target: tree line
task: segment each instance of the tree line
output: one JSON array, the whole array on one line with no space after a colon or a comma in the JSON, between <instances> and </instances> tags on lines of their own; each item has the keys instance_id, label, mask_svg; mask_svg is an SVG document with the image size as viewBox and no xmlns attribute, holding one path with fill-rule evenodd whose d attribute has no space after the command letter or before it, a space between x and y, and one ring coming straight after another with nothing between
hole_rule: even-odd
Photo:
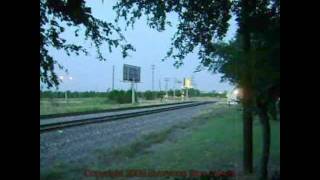
<instances>
[{"instance_id":1,"label":"tree line","mask_svg":"<svg viewBox=\"0 0 320 180\"><path fill-rule=\"evenodd\" d=\"M108 93L106 92L98 92L92 91L80 92L72 91L74 92L68 91L67 90L67 94L68 98L79 98L96 97L107 97ZM65 96L65 91L40 91L40 97L43 98L64 98Z\"/></svg>"},{"instance_id":2,"label":"tree line","mask_svg":"<svg viewBox=\"0 0 320 180\"><path fill-rule=\"evenodd\" d=\"M71 91L67 91L67 94L68 98L83 98L98 97L107 98L116 102L120 103L124 103L131 102L131 90L112 90L114 91L104 92L89 91L83 92ZM219 93L215 91L209 92L201 92L201 91L197 89L191 88L192 89L188 89L188 96L191 97L216 97L225 98L227 93L226 91L222 93ZM138 98L142 98L148 100L152 100L162 98L166 95L166 91L150 91L148 90L143 92L141 91L136 92L136 97ZM47 90L49 91L40 91L40 97L43 98L65 98L65 91L53 91ZM186 93L185 90L175 90L170 89L167 93L169 97L177 96L175 97L180 97L184 92L184 97Z\"/></svg>"}]
</instances>

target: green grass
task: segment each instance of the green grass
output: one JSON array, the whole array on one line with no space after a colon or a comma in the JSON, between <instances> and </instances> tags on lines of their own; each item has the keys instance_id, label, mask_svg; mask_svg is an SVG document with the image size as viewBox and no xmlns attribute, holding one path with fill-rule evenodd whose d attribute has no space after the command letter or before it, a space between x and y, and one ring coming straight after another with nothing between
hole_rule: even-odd
<instances>
[{"instance_id":1,"label":"green grass","mask_svg":"<svg viewBox=\"0 0 320 180\"><path fill-rule=\"evenodd\" d=\"M108 100L104 98L69 98L67 104L63 98L54 98L50 99L48 98L44 98L40 100L40 115L54 114L61 113L77 112L86 111L91 111L105 109L111 108L114 105L110 102L108 102Z\"/></svg>"},{"instance_id":2,"label":"green grass","mask_svg":"<svg viewBox=\"0 0 320 180\"><path fill-rule=\"evenodd\" d=\"M143 141L139 140L138 140L134 142L129 145L119 148L110 152L105 152L101 151L98 153L101 158L103 158L104 163L105 162L112 163L117 161L117 162L125 160L129 158L133 158L138 153L142 152L147 148L154 144L160 143L166 140L168 136L174 128L170 128L165 130L158 133L151 133L142 137Z\"/></svg>"},{"instance_id":3,"label":"green grass","mask_svg":"<svg viewBox=\"0 0 320 180\"><path fill-rule=\"evenodd\" d=\"M83 167L81 167L77 165L73 165L71 166L66 164L62 162L56 162L50 170L41 170L40 168L40 179L43 180L61 180L65 179L70 180L75 180L78 178L75 176L79 176L80 175L79 172L84 172L83 171ZM82 175L84 173L80 174Z\"/></svg>"},{"instance_id":4,"label":"green grass","mask_svg":"<svg viewBox=\"0 0 320 180\"><path fill-rule=\"evenodd\" d=\"M173 100L165 101L161 102L160 100L140 100L141 102L137 104L132 105L134 104L129 103L125 104L119 104L111 101L106 98L100 97L92 97L88 98L69 98L67 103L64 98L44 98L40 99L40 115L45 115L65 113L86 112L104 110L117 108L130 107L149 105L167 103L178 102L182 102L179 100ZM206 100L209 98L192 98L190 100Z\"/></svg>"},{"instance_id":5,"label":"green grass","mask_svg":"<svg viewBox=\"0 0 320 180\"><path fill-rule=\"evenodd\" d=\"M64 113L87 112L118 108L127 107L131 107L144 105L153 104L157 104L161 103L156 101L154 102L145 102L138 104L130 104L132 103L124 104L119 104L111 101L106 98L98 97L93 97L89 98L69 98L67 104L64 98L54 98L50 99L48 98L44 98L40 100L40 115L58 114L63 113Z\"/></svg>"},{"instance_id":6,"label":"green grass","mask_svg":"<svg viewBox=\"0 0 320 180\"><path fill-rule=\"evenodd\" d=\"M234 170L238 172L242 170L242 125L241 112L238 106L229 108L225 105L221 104L219 105L213 105L211 110L203 111L201 116L195 118L192 122L180 124L160 132L147 135L133 143L113 151L107 150L100 150L95 154L98 160L92 164L87 164L85 169L99 170L103 171L107 170L122 169L141 169L164 170L197 170L201 171L220 170ZM271 141L271 147L269 167L269 171L280 170L280 126L279 122L271 121L272 134ZM262 140L261 126L257 118L254 122L254 169L257 173L260 160ZM46 176L57 176L62 172L57 169ZM82 171L74 172L73 170L74 175L82 176Z\"/></svg>"},{"instance_id":7,"label":"green grass","mask_svg":"<svg viewBox=\"0 0 320 180\"><path fill-rule=\"evenodd\" d=\"M130 150L130 159L119 163L115 163L110 166L99 164L96 168L125 169L142 169L171 170L187 170L191 169L208 171L211 170L232 170L240 171L242 167L242 123L240 110L236 108L229 109L222 105L216 107L214 111L210 113L205 113L201 116L197 118L190 124L174 127L176 128L185 129L189 134L175 141L166 141L162 140L150 150L145 150L141 155L141 149L150 147L151 145L136 149L131 146L127 146ZM280 164L280 140L279 122L271 121L272 133L272 138L270 164L272 170L278 169ZM257 118L254 123L254 156L255 170L258 170L261 150L261 128ZM165 131L166 137L174 130L172 129Z\"/></svg>"}]
</instances>

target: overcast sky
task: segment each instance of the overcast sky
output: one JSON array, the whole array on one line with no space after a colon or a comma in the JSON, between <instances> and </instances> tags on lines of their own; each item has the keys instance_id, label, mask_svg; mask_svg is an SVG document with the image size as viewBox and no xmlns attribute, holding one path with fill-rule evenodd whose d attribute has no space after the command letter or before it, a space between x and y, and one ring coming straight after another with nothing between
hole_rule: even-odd
<instances>
[{"instance_id":1,"label":"overcast sky","mask_svg":"<svg viewBox=\"0 0 320 180\"><path fill-rule=\"evenodd\" d=\"M93 47L88 49L90 56L83 55L77 56L74 55L68 56L62 51L56 51L54 48L49 50L52 56L62 65L68 70L68 75L72 77L72 80L66 80L59 86L59 90L84 91L105 91L112 86L112 66L115 66L115 89L129 89L130 84L122 82L122 74L123 64L137 65L141 67L141 83L138 84L138 90L151 90L152 86L152 74L151 65L155 64L155 90L159 90L159 80L163 90L165 86L164 78L169 78L168 88L173 88L173 77L181 80L185 77L194 77L194 85L199 89L203 91L210 91L214 90L218 91L231 90L232 86L228 83L220 83L220 74L215 74L205 71L194 73L193 72L199 63L196 52L187 56L184 61L184 65L178 69L173 66L174 60L169 60L162 62L161 60L169 49L172 36L176 30L176 26L168 27L165 31L161 32L151 29L147 26L145 18L142 18L136 22L134 29L129 28L123 33L127 40L136 48L136 52L130 52L130 56L123 60L120 49L116 49L110 54L108 49L102 49L103 54L108 61L99 61L96 57L95 49ZM87 1L88 6L92 7L92 12L95 17L112 22L115 16L115 12L111 9L115 1L113 0L104 1L104 3L100 0ZM72 31L70 30L63 34L65 38L71 42L87 46L89 43L85 41L83 37L78 38L74 38ZM232 38L236 32L237 26L233 18L231 19L229 30L225 39L228 40ZM175 25L177 21L176 17L173 15L168 17L171 22ZM56 72L60 75L67 76L67 74L57 68Z\"/></svg>"}]
</instances>

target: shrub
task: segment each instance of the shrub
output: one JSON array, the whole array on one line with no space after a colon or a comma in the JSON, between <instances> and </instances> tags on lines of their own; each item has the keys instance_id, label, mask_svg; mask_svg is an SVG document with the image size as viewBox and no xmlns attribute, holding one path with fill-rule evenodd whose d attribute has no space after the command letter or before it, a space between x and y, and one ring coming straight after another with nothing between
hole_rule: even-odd
<instances>
[{"instance_id":1,"label":"shrub","mask_svg":"<svg viewBox=\"0 0 320 180\"><path fill-rule=\"evenodd\" d=\"M132 102L131 101L131 99L132 93L131 95L131 90L126 91L122 90L114 90L108 93L108 98L111 100L121 104L128 103ZM137 96L135 96L135 99L137 103Z\"/></svg>"}]
</instances>

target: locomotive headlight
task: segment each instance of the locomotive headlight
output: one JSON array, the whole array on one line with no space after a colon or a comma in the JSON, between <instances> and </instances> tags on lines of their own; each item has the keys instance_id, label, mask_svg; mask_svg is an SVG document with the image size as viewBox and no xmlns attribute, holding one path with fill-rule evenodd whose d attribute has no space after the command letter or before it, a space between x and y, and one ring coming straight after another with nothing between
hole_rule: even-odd
<instances>
[{"instance_id":1,"label":"locomotive headlight","mask_svg":"<svg viewBox=\"0 0 320 180\"><path fill-rule=\"evenodd\" d=\"M235 89L233 92L234 95L237 96L239 95L239 89Z\"/></svg>"}]
</instances>

